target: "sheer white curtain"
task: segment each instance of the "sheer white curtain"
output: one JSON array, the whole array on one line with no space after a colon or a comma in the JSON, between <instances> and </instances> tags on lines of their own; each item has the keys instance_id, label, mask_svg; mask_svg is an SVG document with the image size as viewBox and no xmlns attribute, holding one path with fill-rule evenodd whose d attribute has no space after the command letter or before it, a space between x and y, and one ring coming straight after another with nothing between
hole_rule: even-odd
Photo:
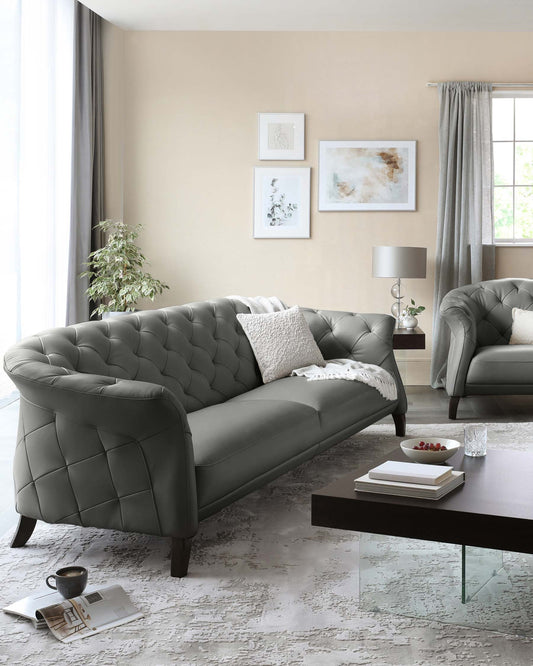
<instances>
[{"instance_id":1,"label":"sheer white curtain","mask_svg":"<svg viewBox=\"0 0 533 666\"><path fill-rule=\"evenodd\" d=\"M2 235L4 242L3 260L0 264L0 283L2 287L2 323L0 327L0 353L21 337L49 327L66 324L67 273L71 200L71 168L73 109L74 0L2 0L0 27L1 84L0 89L0 193L2 204Z\"/></svg>"}]
</instances>

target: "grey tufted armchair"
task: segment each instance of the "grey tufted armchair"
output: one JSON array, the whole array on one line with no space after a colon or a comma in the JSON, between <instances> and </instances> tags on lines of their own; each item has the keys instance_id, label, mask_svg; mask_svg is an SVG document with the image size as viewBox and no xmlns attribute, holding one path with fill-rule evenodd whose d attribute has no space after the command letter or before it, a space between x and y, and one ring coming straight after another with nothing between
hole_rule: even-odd
<instances>
[{"instance_id":1,"label":"grey tufted armchair","mask_svg":"<svg viewBox=\"0 0 533 666\"><path fill-rule=\"evenodd\" d=\"M526 310L533 310L533 279L506 278L477 283L452 290L443 299L440 310L441 315L451 329L451 344L449 349L446 382L446 391L450 398L448 418L455 419L460 398L467 395L494 394L533 394L533 345L508 345L512 327L512 311L514 307Z\"/></svg>"}]
</instances>

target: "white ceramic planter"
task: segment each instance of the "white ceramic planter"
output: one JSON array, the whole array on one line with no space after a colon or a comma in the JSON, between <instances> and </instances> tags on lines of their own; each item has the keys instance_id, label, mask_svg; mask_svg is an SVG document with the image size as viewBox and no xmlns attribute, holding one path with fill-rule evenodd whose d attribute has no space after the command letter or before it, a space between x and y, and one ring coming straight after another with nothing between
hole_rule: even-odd
<instances>
[{"instance_id":1,"label":"white ceramic planter","mask_svg":"<svg viewBox=\"0 0 533 666\"><path fill-rule=\"evenodd\" d=\"M403 327L406 329L411 330L417 327L418 325L418 321L416 317L407 315L408 316L403 317L402 322Z\"/></svg>"},{"instance_id":2,"label":"white ceramic planter","mask_svg":"<svg viewBox=\"0 0 533 666\"><path fill-rule=\"evenodd\" d=\"M106 312L102 313L101 318L102 316L102 320L120 316L131 314L131 312L117 311L113 311L109 312Z\"/></svg>"}]
</instances>

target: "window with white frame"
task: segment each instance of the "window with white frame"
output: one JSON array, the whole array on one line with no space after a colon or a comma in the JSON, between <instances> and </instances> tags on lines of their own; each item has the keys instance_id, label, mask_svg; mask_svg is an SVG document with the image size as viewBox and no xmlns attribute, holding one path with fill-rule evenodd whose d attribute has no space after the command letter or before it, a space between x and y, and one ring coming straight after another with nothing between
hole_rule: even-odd
<instances>
[{"instance_id":1,"label":"window with white frame","mask_svg":"<svg viewBox=\"0 0 533 666\"><path fill-rule=\"evenodd\" d=\"M524 94L507 92L503 95L496 93L492 101L492 108L494 171L494 242L502 244L533 244L533 93Z\"/></svg>"}]
</instances>

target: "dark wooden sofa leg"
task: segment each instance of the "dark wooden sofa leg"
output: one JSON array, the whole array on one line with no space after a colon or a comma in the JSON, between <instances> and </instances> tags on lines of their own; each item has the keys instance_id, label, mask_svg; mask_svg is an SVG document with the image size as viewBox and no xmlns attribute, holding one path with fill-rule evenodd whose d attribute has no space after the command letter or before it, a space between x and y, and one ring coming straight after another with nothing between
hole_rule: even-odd
<instances>
[{"instance_id":1,"label":"dark wooden sofa leg","mask_svg":"<svg viewBox=\"0 0 533 666\"><path fill-rule=\"evenodd\" d=\"M450 396L448 417L452 420L456 420L457 414L458 405L460 400L460 396L452 396L451 398Z\"/></svg>"},{"instance_id":2,"label":"dark wooden sofa leg","mask_svg":"<svg viewBox=\"0 0 533 666\"><path fill-rule=\"evenodd\" d=\"M25 517L27 516L20 515L19 523L15 534L11 543L11 548L15 548L24 546L30 538L35 528L36 524L36 519Z\"/></svg>"},{"instance_id":3,"label":"dark wooden sofa leg","mask_svg":"<svg viewBox=\"0 0 533 666\"><path fill-rule=\"evenodd\" d=\"M406 430L406 414L393 414L394 424L395 424L396 436L405 436Z\"/></svg>"},{"instance_id":4,"label":"dark wooden sofa leg","mask_svg":"<svg viewBox=\"0 0 533 666\"><path fill-rule=\"evenodd\" d=\"M191 548L192 538L185 538L171 537L171 577L183 577L187 576Z\"/></svg>"}]
</instances>

